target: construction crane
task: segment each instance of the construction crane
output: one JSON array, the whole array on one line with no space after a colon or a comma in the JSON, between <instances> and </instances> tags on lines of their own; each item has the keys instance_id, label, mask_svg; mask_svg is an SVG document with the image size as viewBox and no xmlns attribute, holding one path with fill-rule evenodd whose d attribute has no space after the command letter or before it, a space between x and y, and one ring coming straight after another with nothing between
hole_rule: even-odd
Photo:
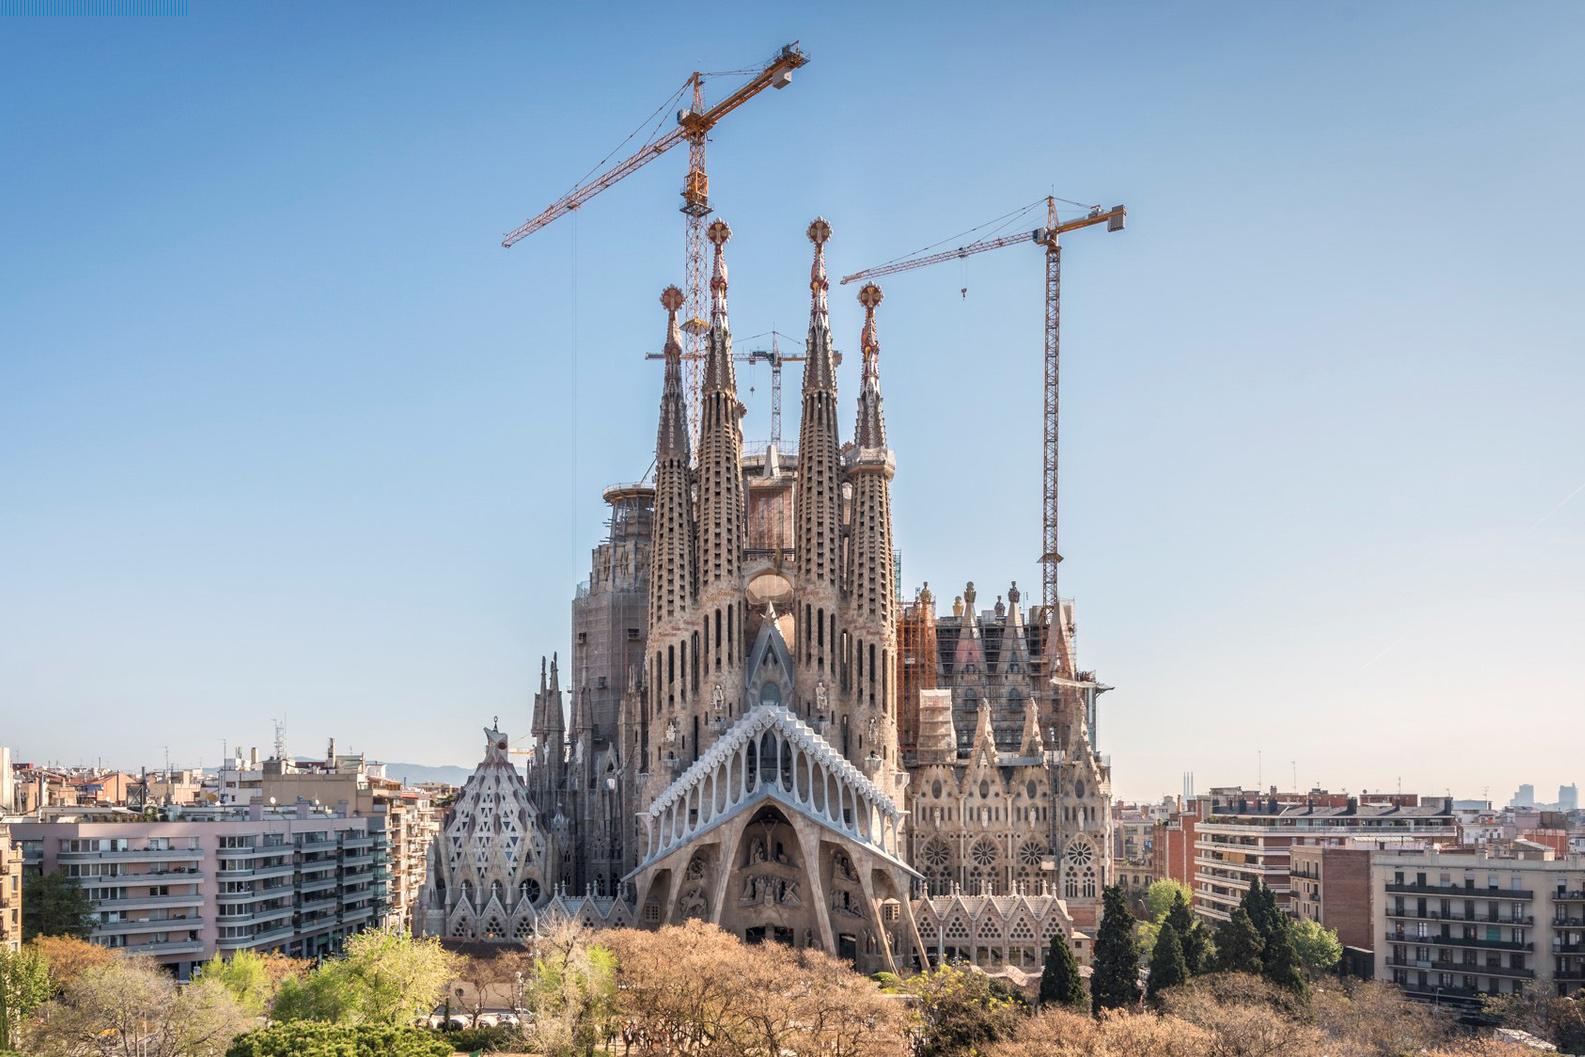
<instances>
[{"instance_id":1,"label":"construction crane","mask_svg":"<svg viewBox=\"0 0 1585 1057\"><path fill-rule=\"evenodd\" d=\"M653 134L638 151L622 161L586 176L570 191L503 237L502 246L508 249L527 236L582 206L595 196L684 141L689 145L689 168L681 192L683 202L679 210L686 216L686 300L683 328L686 333L686 393L690 431L696 435L699 421L699 392L703 337L708 328L705 313L704 219L711 213L705 146L711 130L720 120L768 87L780 89L791 83L792 72L809 61L794 42L786 45L747 82L709 108L704 105L703 80L715 74L693 72L661 110L690 92L690 103L676 114L676 126L662 136Z\"/></svg>"},{"instance_id":2,"label":"construction crane","mask_svg":"<svg viewBox=\"0 0 1585 1057\"><path fill-rule=\"evenodd\" d=\"M1046 226L1017 234L986 238L954 249L911 256L843 277L842 284L906 271L949 260L954 260L1015 244L1033 244L1044 248L1045 278L1043 486L1042 595L1044 621L1054 628L1058 617L1057 567L1061 560L1058 550L1058 427L1060 284L1060 234L1105 223L1108 231L1123 231L1126 213L1122 204L1107 210L1092 205L1083 217L1059 221L1055 196L1046 199ZM1049 634L1046 642L1053 643L1057 636Z\"/></svg>"},{"instance_id":3,"label":"construction crane","mask_svg":"<svg viewBox=\"0 0 1585 1057\"><path fill-rule=\"evenodd\" d=\"M807 347L806 342L772 330L768 334L771 340L769 349L754 349L744 353L733 354L734 361L752 364L762 362L770 365L772 381L771 426L770 442L780 448L782 435L781 422L782 365L786 363L802 363L807 361L807 355L785 355L780 351L779 340L795 341L801 346ZM833 350L834 363L839 367L843 359L840 351ZM663 359L664 355L660 353L646 353L645 358L649 360ZM749 340L767 335L754 335Z\"/></svg>"}]
</instances>

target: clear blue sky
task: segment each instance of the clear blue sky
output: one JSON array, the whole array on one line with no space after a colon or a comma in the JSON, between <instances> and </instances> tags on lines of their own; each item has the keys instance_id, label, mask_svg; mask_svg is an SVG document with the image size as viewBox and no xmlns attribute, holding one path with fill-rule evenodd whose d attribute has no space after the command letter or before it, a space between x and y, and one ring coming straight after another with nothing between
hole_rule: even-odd
<instances>
[{"instance_id":1,"label":"clear blue sky","mask_svg":"<svg viewBox=\"0 0 1585 1057\"><path fill-rule=\"evenodd\" d=\"M1130 207L1129 231L1073 236L1064 269L1063 592L1079 599L1081 660L1111 682L1101 732L1123 797L1173 793L1189 768L1201 784L1272 781L1478 794L1585 779L1585 360L1581 360L1585 9L1577 4L786 5L740 16L716 6L691 29L677 6L192 3L186 19L0 19L0 738L26 759L216 762L222 741L268 747L271 717L285 717L293 751L320 752L326 737L385 759L472 765L488 718L523 732L540 653L567 649L569 598L601 530L600 487L644 473L655 433L661 286L681 279L680 152L508 252L498 237L565 189L694 70L748 67L798 37L811 65L722 124L710 149L714 201L732 227L732 311L739 335L806 325L809 218L831 218L833 269L849 272L952 234L1048 193ZM944 607L969 578L989 605L1012 578L1037 593L1041 269L1036 251L1014 248L888 280L879 326L906 589L929 579ZM859 307L845 287L832 297L839 344L856 346ZM756 368L748 434L767 433L768 376ZM850 412L856 356L842 370Z\"/></svg>"}]
</instances>

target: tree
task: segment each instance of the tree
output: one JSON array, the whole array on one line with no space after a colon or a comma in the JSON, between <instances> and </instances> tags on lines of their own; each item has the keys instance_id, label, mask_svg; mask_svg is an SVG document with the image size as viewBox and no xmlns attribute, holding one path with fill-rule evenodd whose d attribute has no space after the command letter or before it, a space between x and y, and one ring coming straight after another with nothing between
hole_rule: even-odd
<instances>
[{"instance_id":1,"label":"tree","mask_svg":"<svg viewBox=\"0 0 1585 1057\"><path fill-rule=\"evenodd\" d=\"M880 978L886 987L913 996L912 1029L917 1057L957 1057L981 1053L988 1044L1011 1038L1022 1020L1019 998L975 967L945 964L902 980L884 973ZM1119 903L1127 906L1119 889Z\"/></svg>"},{"instance_id":2,"label":"tree","mask_svg":"<svg viewBox=\"0 0 1585 1057\"><path fill-rule=\"evenodd\" d=\"M1585 999L1578 997L1558 997L1526 987L1518 993L1488 997L1483 1002L1483 1012L1502 1026L1523 1030L1553 1043L1564 1053L1585 1055Z\"/></svg>"},{"instance_id":3,"label":"tree","mask_svg":"<svg viewBox=\"0 0 1585 1057\"><path fill-rule=\"evenodd\" d=\"M1155 1003L1161 993L1170 988L1184 983L1190 977L1176 929L1168 922L1163 922L1158 935L1150 965L1146 997Z\"/></svg>"},{"instance_id":4,"label":"tree","mask_svg":"<svg viewBox=\"0 0 1585 1057\"><path fill-rule=\"evenodd\" d=\"M42 936L68 936L85 939L91 934L96 924L92 902L75 879L58 871L47 873L25 875L22 906L24 940Z\"/></svg>"},{"instance_id":5,"label":"tree","mask_svg":"<svg viewBox=\"0 0 1585 1057\"><path fill-rule=\"evenodd\" d=\"M617 993L616 958L609 947L591 942L589 931L567 922L536 942L536 955L529 969L529 983L525 998L534 1012L533 1031L540 1050L549 1057L593 1052L593 1048L614 1033L615 1002Z\"/></svg>"},{"instance_id":6,"label":"tree","mask_svg":"<svg viewBox=\"0 0 1585 1057\"><path fill-rule=\"evenodd\" d=\"M1265 944L1262 956L1262 973L1275 985L1299 995L1307 993L1308 985L1293 942L1289 926L1284 922Z\"/></svg>"},{"instance_id":7,"label":"tree","mask_svg":"<svg viewBox=\"0 0 1585 1057\"><path fill-rule=\"evenodd\" d=\"M30 945L47 961L53 990L57 993L88 970L107 964L118 956L113 949L71 936L39 936L31 941Z\"/></svg>"},{"instance_id":8,"label":"tree","mask_svg":"<svg viewBox=\"0 0 1585 1057\"><path fill-rule=\"evenodd\" d=\"M224 987L248 1014L254 1016L263 1015L273 1001L278 985L269 968L267 957L246 948L235 952L228 960L216 955L214 959L202 966L194 976L194 981L211 980Z\"/></svg>"},{"instance_id":9,"label":"tree","mask_svg":"<svg viewBox=\"0 0 1585 1057\"><path fill-rule=\"evenodd\" d=\"M16 1044L21 1026L27 1017L48 1000L51 994L51 985L48 962L36 949L27 948L15 952L0 944L0 1049L10 1049Z\"/></svg>"},{"instance_id":10,"label":"tree","mask_svg":"<svg viewBox=\"0 0 1585 1057\"><path fill-rule=\"evenodd\" d=\"M62 996L46 1004L27 1032L27 1052L42 1057L87 1057L112 1054L145 1057L218 1057L251 1019L220 984L210 981L179 987L171 976L143 958L118 958L108 964L87 970L66 986Z\"/></svg>"},{"instance_id":11,"label":"tree","mask_svg":"<svg viewBox=\"0 0 1585 1057\"><path fill-rule=\"evenodd\" d=\"M226 1052L226 1057L449 1057L454 1051L452 1042L434 1033L407 1026L363 1025L337 1025L300 1021L274 1024L237 1037Z\"/></svg>"},{"instance_id":12,"label":"tree","mask_svg":"<svg viewBox=\"0 0 1585 1057\"><path fill-rule=\"evenodd\" d=\"M1309 977L1316 978L1332 971L1341 959L1342 946L1335 931L1326 928L1315 920L1304 920L1294 924L1289 931L1299 962Z\"/></svg>"},{"instance_id":13,"label":"tree","mask_svg":"<svg viewBox=\"0 0 1585 1057\"><path fill-rule=\"evenodd\" d=\"M1202 924L1195 919L1184 891L1174 891L1172 903L1164 921L1171 924L1178 935L1187 969L1190 975L1198 975L1208 968L1206 956L1206 938Z\"/></svg>"},{"instance_id":14,"label":"tree","mask_svg":"<svg viewBox=\"0 0 1585 1057\"><path fill-rule=\"evenodd\" d=\"M1215 1042L1210 1052L1217 1057L1329 1057L1339 1051L1323 1046L1322 1034L1305 1023L1305 1008L1294 996L1257 977L1232 973L1217 973L1196 978L1161 994L1158 1002L1164 1015L1181 1019L1211 1034Z\"/></svg>"},{"instance_id":15,"label":"tree","mask_svg":"<svg viewBox=\"0 0 1585 1057\"><path fill-rule=\"evenodd\" d=\"M1359 1054L1363 1057L1391 1057L1435 1051L1449 1044L1457 1027L1449 1018L1437 1016L1423 1005L1408 998L1397 986L1381 981L1349 981L1343 988L1318 989L1309 997L1308 1006L1317 1026L1337 1043L1338 1052ZM1297 1003L1297 997L1290 995L1289 1000Z\"/></svg>"},{"instance_id":16,"label":"tree","mask_svg":"<svg viewBox=\"0 0 1585 1057\"><path fill-rule=\"evenodd\" d=\"M1146 891L1146 906L1149 920L1158 923L1166 917L1176 901L1181 899L1186 901L1192 898L1192 890L1182 882L1171 878L1163 878L1152 883Z\"/></svg>"},{"instance_id":17,"label":"tree","mask_svg":"<svg viewBox=\"0 0 1585 1057\"><path fill-rule=\"evenodd\" d=\"M334 1023L406 1025L431 1012L460 967L460 958L444 950L435 938L416 940L408 936L367 930L348 939L344 957L327 961L302 978L286 978L275 999L271 1013L277 1020L320 1020Z\"/></svg>"},{"instance_id":18,"label":"tree","mask_svg":"<svg viewBox=\"0 0 1585 1057\"><path fill-rule=\"evenodd\" d=\"M1103 916L1095 941L1091 982L1092 1012L1115 1008L1133 1009L1141 998L1138 981L1139 956L1133 932L1133 922L1120 886L1106 887L1103 893Z\"/></svg>"},{"instance_id":19,"label":"tree","mask_svg":"<svg viewBox=\"0 0 1585 1057\"><path fill-rule=\"evenodd\" d=\"M1221 924L1217 930L1215 940L1217 951L1216 967L1219 971L1243 973L1258 975L1261 971L1262 940L1247 911L1241 906L1232 911L1228 921Z\"/></svg>"},{"instance_id":20,"label":"tree","mask_svg":"<svg viewBox=\"0 0 1585 1057\"><path fill-rule=\"evenodd\" d=\"M619 984L612 1030L620 1030L624 1053L697 1057L775 1057L790 1053L856 1057L904 1057L903 1008L845 962L815 949L793 949L777 943L749 946L710 923L691 921L654 932L623 930L601 933L599 938L616 954Z\"/></svg>"},{"instance_id":21,"label":"tree","mask_svg":"<svg viewBox=\"0 0 1585 1057\"><path fill-rule=\"evenodd\" d=\"M1042 1007L1056 1005L1084 1009L1088 1004L1088 998L1076 960L1062 933L1059 929L1052 937L1039 987L1038 1000Z\"/></svg>"},{"instance_id":22,"label":"tree","mask_svg":"<svg viewBox=\"0 0 1585 1057\"><path fill-rule=\"evenodd\" d=\"M1260 935L1263 946L1286 929L1287 919L1277 904L1274 891L1257 877L1241 901L1241 908L1247 912L1253 925Z\"/></svg>"},{"instance_id":23,"label":"tree","mask_svg":"<svg viewBox=\"0 0 1585 1057\"><path fill-rule=\"evenodd\" d=\"M1214 1049L1216 1039L1209 1032L1175 1017L1110 1011L1099 1018L1062 1009L1047 1008L1034 1016L1023 1019L1009 1040L992 1045L987 1051L988 1057L1224 1057Z\"/></svg>"}]
</instances>

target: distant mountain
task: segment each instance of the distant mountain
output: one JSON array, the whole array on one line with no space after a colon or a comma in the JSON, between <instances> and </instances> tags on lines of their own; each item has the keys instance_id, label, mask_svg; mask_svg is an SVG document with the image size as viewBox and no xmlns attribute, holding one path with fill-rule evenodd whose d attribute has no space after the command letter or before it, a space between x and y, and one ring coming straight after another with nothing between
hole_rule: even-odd
<instances>
[{"instance_id":1,"label":"distant mountain","mask_svg":"<svg viewBox=\"0 0 1585 1057\"><path fill-rule=\"evenodd\" d=\"M412 785L424 782L440 782L456 786L461 786L472 773L472 769L449 765L434 766L409 763L389 762L384 764L387 777Z\"/></svg>"}]
</instances>

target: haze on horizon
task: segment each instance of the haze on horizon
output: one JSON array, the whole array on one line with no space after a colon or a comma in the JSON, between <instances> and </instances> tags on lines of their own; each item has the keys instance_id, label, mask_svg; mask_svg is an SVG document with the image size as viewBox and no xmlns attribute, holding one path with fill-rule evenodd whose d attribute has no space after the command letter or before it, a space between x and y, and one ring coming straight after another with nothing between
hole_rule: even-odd
<instances>
[{"instance_id":1,"label":"haze on horizon","mask_svg":"<svg viewBox=\"0 0 1585 1057\"><path fill-rule=\"evenodd\" d=\"M1125 234L1077 233L1063 255L1062 592L1078 599L1080 661L1105 680L1100 739L1123 800L1244 781L1488 796L1585 780L1585 433L1581 279L1585 7L1539 2L1505 14L1483 5L1007 5L976 8L820 5L719 16L706 34L640 6L542 12L505 5L224 5L194 0L185 19L3 19L0 36L0 231L0 738L21 760L214 765L223 744L269 747L272 717L285 718L293 754L320 753L327 738L378 759L472 767L491 716L524 736L541 653L568 652L568 604L602 530L601 487L644 474L654 444L662 286L681 281L680 150L506 253L498 237L566 189L694 70L746 68L795 38L812 59L785 92L766 93L723 122L709 148L713 201L735 232L729 251L735 335L805 329L810 217L829 217L838 276L938 241L1049 193L1130 209ZM1013 581L1038 594L1040 262L1016 247L882 281L881 357L905 593L929 580L943 612L971 578L985 607ZM838 345L856 349L860 312L850 286L832 289ZM769 376L753 367L746 436L767 435ZM842 367L842 413L852 415L858 357Z\"/></svg>"}]
</instances>

